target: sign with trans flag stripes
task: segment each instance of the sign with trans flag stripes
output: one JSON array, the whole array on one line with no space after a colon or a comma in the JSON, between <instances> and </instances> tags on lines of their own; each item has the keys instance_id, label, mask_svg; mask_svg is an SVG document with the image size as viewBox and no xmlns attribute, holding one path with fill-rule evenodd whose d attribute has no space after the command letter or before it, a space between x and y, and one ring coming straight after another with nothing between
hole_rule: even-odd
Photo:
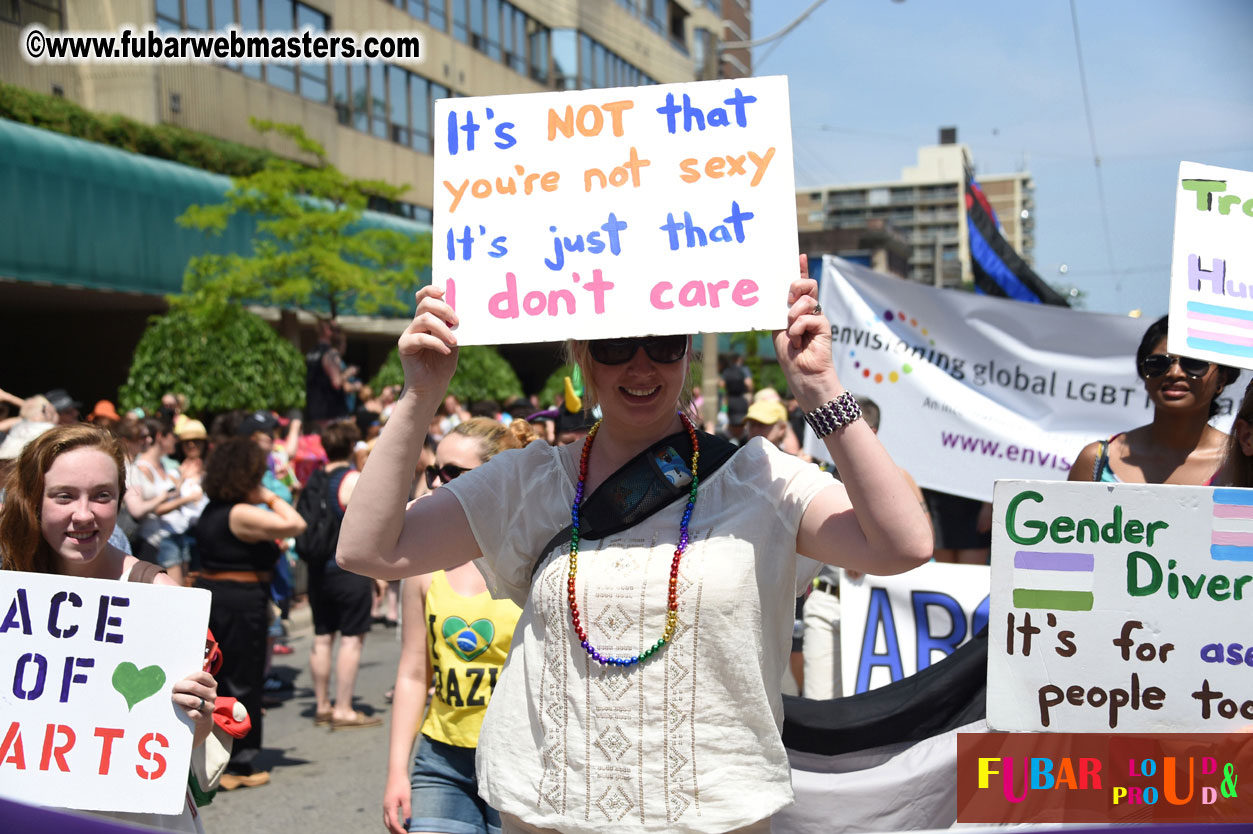
<instances>
[{"instance_id":1,"label":"sign with trans flag stripes","mask_svg":"<svg viewBox=\"0 0 1253 834\"><path fill-rule=\"evenodd\" d=\"M1253 562L1253 491L1242 489L1215 489L1213 499L1214 503L1211 548L1211 555L1215 560Z\"/></svg>"},{"instance_id":2,"label":"sign with trans flag stripes","mask_svg":"<svg viewBox=\"0 0 1253 834\"><path fill-rule=\"evenodd\" d=\"M1253 490L1207 487L1001 480L995 486L988 661L988 723L995 730L1079 732L1233 732L1253 723L1253 524Z\"/></svg>"},{"instance_id":3,"label":"sign with trans flag stripes","mask_svg":"<svg viewBox=\"0 0 1253 834\"><path fill-rule=\"evenodd\" d=\"M1172 325L1168 338L1169 352L1246 368L1253 368L1253 173L1182 161L1176 184L1176 216L1172 261L1169 312Z\"/></svg>"}]
</instances>

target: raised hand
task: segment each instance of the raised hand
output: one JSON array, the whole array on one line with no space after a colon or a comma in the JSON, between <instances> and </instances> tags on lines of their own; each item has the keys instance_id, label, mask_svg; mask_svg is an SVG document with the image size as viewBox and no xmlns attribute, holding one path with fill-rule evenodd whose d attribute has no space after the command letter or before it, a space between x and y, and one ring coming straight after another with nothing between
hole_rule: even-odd
<instances>
[{"instance_id":1,"label":"raised hand","mask_svg":"<svg viewBox=\"0 0 1253 834\"><path fill-rule=\"evenodd\" d=\"M787 377L791 391L806 411L821 404L844 391L834 371L831 351L831 324L819 309L817 294L817 282L808 277L807 255L800 255L800 276L790 284L788 298L789 308L787 329L774 332L774 342L779 363Z\"/></svg>"},{"instance_id":2,"label":"raised hand","mask_svg":"<svg viewBox=\"0 0 1253 834\"><path fill-rule=\"evenodd\" d=\"M404 374L406 389L418 394L442 396L456 370L458 351L456 337L452 330L458 323L456 312L444 300L444 291L431 284L415 293L416 307L415 316L398 340L398 350Z\"/></svg>"}]
</instances>

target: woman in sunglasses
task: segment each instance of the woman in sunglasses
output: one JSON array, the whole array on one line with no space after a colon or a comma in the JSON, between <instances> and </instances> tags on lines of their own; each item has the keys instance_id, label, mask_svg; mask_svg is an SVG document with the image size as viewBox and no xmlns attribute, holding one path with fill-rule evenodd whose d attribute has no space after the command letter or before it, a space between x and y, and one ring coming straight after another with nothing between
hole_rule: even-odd
<instances>
[{"instance_id":1,"label":"woman in sunglasses","mask_svg":"<svg viewBox=\"0 0 1253 834\"><path fill-rule=\"evenodd\" d=\"M1163 316L1145 331L1136 355L1136 366L1154 407L1153 422L1087 445L1079 454L1069 473L1069 480L1189 485L1206 485L1212 482L1223 461L1228 436L1207 423L1218 411L1217 396L1240 375L1236 368L1167 353L1168 317Z\"/></svg>"},{"instance_id":2,"label":"woman in sunglasses","mask_svg":"<svg viewBox=\"0 0 1253 834\"><path fill-rule=\"evenodd\" d=\"M491 599L482 574L470 563L416 577L402 583L402 649L394 688L388 772L383 804L384 824L391 833L428 832L499 834L500 816L479 797L475 775L475 753L483 715L511 644L513 630L521 611L512 601ZM457 424L436 447L435 462L424 470L426 484L432 492L491 459L502 450L523 448L538 437L526 420L515 420L507 427L490 418L478 417ZM425 718L428 687L435 689ZM421 739L415 756L413 750L420 724Z\"/></svg>"},{"instance_id":3,"label":"woman in sunglasses","mask_svg":"<svg viewBox=\"0 0 1253 834\"><path fill-rule=\"evenodd\" d=\"M584 406L599 406L604 417L580 444L505 452L406 509L403 502L427 426L457 365L456 314L436 287L420 290L416 316L398 343L407 387L356 488L369 496L348 509L337 556L348 568L383 578L417 575L475 560L494 596L511 598L523 608L512 649L481 730L477 766L480 795L501 813L503 830L715 832L768 831L770 815L791 802L790 770L781 738L781 682L789 656L795 599L811 582L823 562L874 574L900 573L929 559L933 535L916 499L833 371L830 330L802 256L799 275L773 303L787 308L787 327L773 337L788 382L845 479L844 484L758 438L739 449L697 430L681 412L689 377L689 337L671 336L575 342L569 346L585 381Z\"/></svg>"}]
</instances>

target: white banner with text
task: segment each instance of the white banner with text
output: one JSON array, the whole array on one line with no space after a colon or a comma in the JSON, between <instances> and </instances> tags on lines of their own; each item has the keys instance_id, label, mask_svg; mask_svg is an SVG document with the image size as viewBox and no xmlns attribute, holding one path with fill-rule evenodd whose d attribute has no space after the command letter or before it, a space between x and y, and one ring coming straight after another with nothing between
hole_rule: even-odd
<instances>
[{"instance_id":1,"label":"white banner with text","mask_svg":"<svg viewBox=\"0 0 1253 834\"><path fill-rule=\"evenodd\" d=\"M1249 629L1253 584L1253 490L1185 486L998 481L995 488L986 719L994 730L1040 732L1243 732L1253 723L1253 640Z\"/></svg>"},{"instance_id":2,"label":"white banner with text","mask_svg":"<svg viewBox=\"0 0 1253 834\"><path fill-rule=\"evenodd\" d=\"M991 500L993 482L1000 478L1065 479L1078 452L1088 443L1151 422L1153 408L1135 368L1135 350L1151 321L1022 302L931 287L881 274L829 255L823 259L820 290L821 305L832 324L834 365L846 389L874 400L882 411L879 437L895 461L910 472L921 486L985 501ZM1215 425L1226 431L1248 374L1221 393ZM805 450L825 460L828 452L807 430Z\"/></svg>"},{"instance_id":3,"label":"white banner with text","mask_svg":"<svg viewBox=\"0 0 1253 834\"><path fill-rule=\"evenodd\" d=\"M1253 173L1183 161L1178 170L1169 309L1172 320L1187 325L1171 329L1168 346L1170 352L1253 369L1253 254Z\"/></svg>"},{"instance_id":4,"label":"white banner with text","mask_svg":"<svg viewBox=\"0 0 1253 834\"><path fill-rule=\"evenodd\" d=\"M990 575L988 566L931 562L902 574L890 576L863 575L852 581L841 571L841 674L844 697L899 681L945 658L988 625Z\"/></svg>"},{"instance_id":5,"label":"white banner with text","mask_svg":"<svg viewBox=\"0 0 1253 834\"><path fill-rule=\"evenodd\" d=\"M435 180L432 277L458 313L460 345L492 344L780 328L786 323L787 286L797 275L798 247L787 78L779 76L570 92L446 99L435 102Z\"/></svg>"}]
</instances>

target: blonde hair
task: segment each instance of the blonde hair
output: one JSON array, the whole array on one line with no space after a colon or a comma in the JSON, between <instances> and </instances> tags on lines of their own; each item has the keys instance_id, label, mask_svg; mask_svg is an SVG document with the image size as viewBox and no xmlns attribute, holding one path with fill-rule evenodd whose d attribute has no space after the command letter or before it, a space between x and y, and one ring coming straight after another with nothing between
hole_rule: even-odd
<instances>
[{"instance_id":1,"label":"blonde hair","mask_svg":"<svg viewBox=\"0 0 1253 834\"><path fill-rule=\"evenodd\" d=\"M458 423L449 434L461 435L480 441L480 459L485 463L501 451L523 448L540 436L526 420L515 419L507 426L491 418L485 417L475 417Z\"/></svg>"},{"instance_id":2,"label":"blonde hair","mask_svg":"<svg viewBox=\"0 0 1253 834\"><path fill-rule=\"evenodd\" d=\"M44 395L34 395L24 400L19 412L21 418L29 422L57 422L57 413L51 402Z\"/></svg>"},{"instance_id":3,"label":"blonde hair","mask_svg":"<svg viewBox=\"0 0 1253 834\"><path fill-rule=\"evenodd\" d=\"M590 367L592 361L588 347L588 342L584 340L566 340L563 351L563 357L566 363L576 365L581 373L583 384L582 405L584 411L590 411L598 405L599 399L593 383ZM678 402L679 410L689 411L693 398L694 378L691 365L701 360L692 339L689 335L689 346L686 358L685 378Z\"/></svg>"}]
</instances>

